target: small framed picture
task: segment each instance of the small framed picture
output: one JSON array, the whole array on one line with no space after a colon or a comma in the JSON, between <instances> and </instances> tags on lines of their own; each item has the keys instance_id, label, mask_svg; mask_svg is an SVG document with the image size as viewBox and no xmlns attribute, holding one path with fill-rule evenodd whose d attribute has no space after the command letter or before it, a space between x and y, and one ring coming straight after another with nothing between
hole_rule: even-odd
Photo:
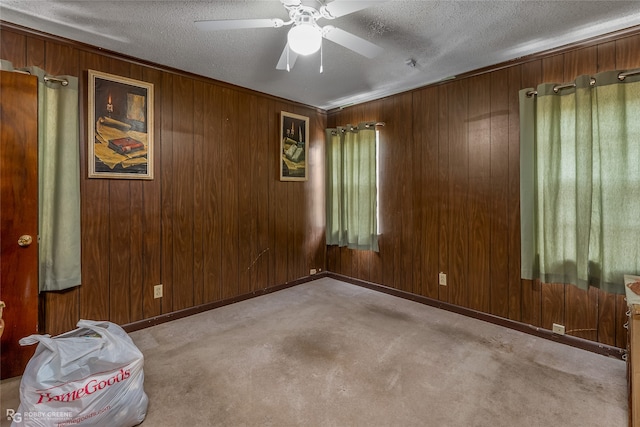
<instances>
[{"instance_id":1,"label":"small framed picture","mask_svg":"<svg viewBox=\"0 0 640 427\"><path fill-rule=\"evenodd\" d=\"M88 178L147 179L153 179L153 107L154 103L153 92L153 84L96 71L88 70Z\"/></svg>"},{"instance_id":2,"label":"small framed picture","mask_svg":"<svg viewBox=\"0 0 640 427\"><path fill-rule=\"evenodd\" d=\"M303 116L281 111L280 116L280 132L281 144L280 181L306 181L308 178L308 151L309 119L308 117Z\"/></svg>"}]
</instances>

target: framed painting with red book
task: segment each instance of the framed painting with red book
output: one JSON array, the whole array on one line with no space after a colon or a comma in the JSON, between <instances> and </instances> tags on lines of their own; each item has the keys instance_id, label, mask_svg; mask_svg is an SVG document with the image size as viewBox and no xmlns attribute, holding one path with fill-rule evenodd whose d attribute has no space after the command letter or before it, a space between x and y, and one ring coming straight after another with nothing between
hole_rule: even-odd
<instances>
[{"instance_id":1,"label":"framed painting with red book","mask_svg":"<svg viewBox=\"0 0 640 427\"><path fill-rule=\"evenodd\" d=\"M154 84L88 69L88 178L145 179L153 179L153 104Z\"/></svg>"}]
</instances>

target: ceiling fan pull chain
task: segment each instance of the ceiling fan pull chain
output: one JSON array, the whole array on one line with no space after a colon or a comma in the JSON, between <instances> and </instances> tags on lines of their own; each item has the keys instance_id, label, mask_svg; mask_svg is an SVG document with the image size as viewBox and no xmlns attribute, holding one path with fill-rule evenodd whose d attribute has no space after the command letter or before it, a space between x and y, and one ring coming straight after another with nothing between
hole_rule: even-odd
<instances>
[{"instance_id":1,"label":"ceiling fan pull chain","mask_svg":"<svg viewBox=\"0 0 640 427\"><path fill-rule=\"evenodd\" d=\"M321 40L320 51L320 68L319 72L322 73L323 73L323 45Z\"/></svg>"},{"instance_id":2,"label":"ceiling fan pull chain","mask_svg":"<svg viewBox=\"0 0 640 427\"><path fill-rule=\"evenodd\" d=\"M291 72L290 71L289 56L290 48L288 44L287 43L286 49L287 47L287 72Z\"/></svg>"}]
</instances>

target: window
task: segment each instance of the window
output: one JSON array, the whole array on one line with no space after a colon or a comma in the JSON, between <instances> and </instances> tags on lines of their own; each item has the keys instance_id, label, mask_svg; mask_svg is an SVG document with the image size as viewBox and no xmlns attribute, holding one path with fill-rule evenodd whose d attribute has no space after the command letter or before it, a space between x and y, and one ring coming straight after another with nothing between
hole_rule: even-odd
<instances>
[{"instance_id":1,"label":"window","mask_svg":"<svg viewBox=\"0 0 640 427\"><path fill-rule=\"evenodd\" d=\"M539 279L548 283L572 283L584 288L592 285L609 292L624 293L623 274L638 274L640 266L640 120L640 78L626 78L622 84L618 79L618 72L607 72L594 76L580 76L575 83L575 88L560 90L553 84L539 85L536 97L528 96L526 88L520 93L521 141L521 186L522 278Z\"/></svg>"},{"instance_id":2,"label":"window","mask_svg":"<svg viewBox=\"0 0 640 427\"><path fill-rule=\"evenodd\" d=\"M378 143L379 134L373 123L363 123L355 127L349 126L326 130L327 145L327 217L326 240L328 245L337 245L357 249L378 251L378 167Z\"/></svg>"}]
</instances>

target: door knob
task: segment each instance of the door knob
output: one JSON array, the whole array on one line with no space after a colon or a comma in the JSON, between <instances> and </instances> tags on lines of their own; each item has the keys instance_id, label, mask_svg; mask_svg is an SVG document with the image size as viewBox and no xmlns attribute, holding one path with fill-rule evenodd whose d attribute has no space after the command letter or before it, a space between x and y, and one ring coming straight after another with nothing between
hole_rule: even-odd
<instances>
[{"instance_id":1,"label":"door knob","mask_svg":"<svg viewBox=\"0 0 640 427\"><path fill-rule=\"evenodd\" d=\"M22 247L27 247L31 245L32 241L33 241L32 236L28 235L23 235L19 237L18 241L18 245Z\"/></svg>"}]
</instances>

